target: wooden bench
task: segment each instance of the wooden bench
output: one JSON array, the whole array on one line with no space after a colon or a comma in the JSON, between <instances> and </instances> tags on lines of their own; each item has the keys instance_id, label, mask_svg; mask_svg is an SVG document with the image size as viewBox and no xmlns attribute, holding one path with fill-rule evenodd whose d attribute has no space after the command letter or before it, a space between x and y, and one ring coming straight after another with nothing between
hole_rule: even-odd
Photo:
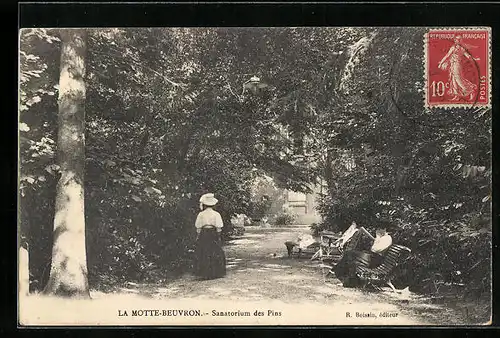
<instances>
[{"instance_id":1,"label":"wooden bench","mask_svg":"<svg viewBox=\"0 0 500 338\"><path fill-rule=\"evenodd\" d=\"M360 279L366 287L368 284L377 285L386 285L390 286L392 290L396 292L394 285L392 284L392 280L395 276L394 275L397 266L401 264L408 258L411 251L409 248L401 245L391 245L385 254L381 265L375 268L369 268L364 264L356 264L356 277Z\"/></svg>"}]
</instances>

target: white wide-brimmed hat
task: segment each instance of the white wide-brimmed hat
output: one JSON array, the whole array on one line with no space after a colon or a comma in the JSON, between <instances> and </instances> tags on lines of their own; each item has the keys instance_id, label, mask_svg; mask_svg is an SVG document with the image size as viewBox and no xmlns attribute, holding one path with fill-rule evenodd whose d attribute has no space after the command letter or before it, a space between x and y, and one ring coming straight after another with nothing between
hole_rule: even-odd
<instances>
[{"instance_id":1,"label":"white wide-brimmed hat","mask_svg":"<svg viewBox=\"0 0 500 338\"><path fill-rule=\"evenodd\" d=\"M215 198L213 193L209 193L202 195L199 202L207 206L213 206L217 204L218 202L219 201Z\"/></svg>"}]
</instances>

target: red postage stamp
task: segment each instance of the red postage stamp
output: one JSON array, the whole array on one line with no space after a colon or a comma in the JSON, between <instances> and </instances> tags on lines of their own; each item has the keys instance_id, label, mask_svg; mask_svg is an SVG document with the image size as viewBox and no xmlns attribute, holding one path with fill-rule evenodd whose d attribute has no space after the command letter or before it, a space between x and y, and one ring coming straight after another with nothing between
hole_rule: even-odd
<instances>
[{"instance_id":1,"label":"red postage stamp","mask_svg":"<svg viewBox=\"0 0 500 338\"><path fill-rule=\"evenodd\" d=\"M448 28L444 29L430 29L425 35L425 99L426 107L430 108L437 107L442 108L465 107L491 107L491 30L487 28Z\"/></svg>"}]
</instances>

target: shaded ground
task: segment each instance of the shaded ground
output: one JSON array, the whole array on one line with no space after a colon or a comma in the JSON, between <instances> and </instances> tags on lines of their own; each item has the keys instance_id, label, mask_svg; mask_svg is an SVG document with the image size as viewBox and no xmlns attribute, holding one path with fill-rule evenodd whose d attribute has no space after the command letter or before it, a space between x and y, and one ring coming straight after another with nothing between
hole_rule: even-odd
<instances>
[{"instance_id":1,"label":"shaded ground","mask_svg":"<svg viewBox=\"0 0 500 338\"><path fill-rule=\"evenodd\" d=\"M118 324L159 324L168 325L209 324L236 325L242 324L287 325L459 325L464 323L460 307L452 309L441 305L431 304L428 299L409 292L395 294L387 288L381 291L373 291L345 288L334 277L326 276L326 269L322 270L318 262L307 259L291 259L286 256L285 241L296 237L299 233L308 231L307 227L267 228L249 228L244 235L229 242L225 247L228 272L225 278L199 282L189 275L159 284L129 284L113 293L92 292L93 301L79 301L79 313L86 314L75 318L71 313L70 301L61 306L53 304L53 300L37 299L38 305L32 304L28 308L41 307L67 308L63 318L56 319L53 312L36 315L36 322L62 321L67 324L76 322ZM199 309L202 317L182 316L139 317L130 315L133 309ZM213 315L217 313L236 312L229 316ZM249 312L251 316L236 315L238 311ZM129 316L119 316L118 311L128 311ZM367 317L356 316L356 312L371 315ZM264 315L254 316L254 311L261 311Z\"/></svg>"}]
</instances>

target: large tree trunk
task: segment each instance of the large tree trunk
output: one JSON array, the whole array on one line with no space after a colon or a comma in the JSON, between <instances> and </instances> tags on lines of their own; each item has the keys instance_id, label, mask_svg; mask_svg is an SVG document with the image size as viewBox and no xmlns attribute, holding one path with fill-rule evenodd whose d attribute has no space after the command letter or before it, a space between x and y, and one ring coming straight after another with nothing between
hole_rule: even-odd
<instances>
[{"instance_id":1,"label":"large tree trunk","mask_svg":"<svg viewBox=\"0 0 500 338\"><path fill-rule=\"evenodd\" d=\"M20 211L19 209L20 221L18 227L18 232L19 236L18 241L18 290L19 296L25 296L29 294L30 273L29 272L29 248L27 234L30 233L29 224L29 220L26 216L25 208L26 200L22 200L22 203L20 203Z\"/></svg>"},{"instance_id":2,"label":"large tree trunk","mask_svg":"<svg viewBox=\"0 0 500 338\"><path fill-rule=\"evenodd\" d=\"M85 84L84 80L85 70L86 32L82 30L67 29L61 32L62 45L59 87L59 108L57 149L61 175L56 190L52 259L49 281L44 291L48 294L70 297L90 298L88 283L85 238L84 195L84 182L85 146L84 132L85 126Z\"/></svg>"},{"instance_id":3,"label":"large tree trunk","mask_svg":"<svg viewBox=\"0 0 500 338\"><path fill-rule=\"evenodd\" d=\"M19 267L18 274L18 284L19 296L25 296L29 294L29 257L28 250L26 246L21 244L18 250L18 263Z\"/></svg>"}]
</instances>

